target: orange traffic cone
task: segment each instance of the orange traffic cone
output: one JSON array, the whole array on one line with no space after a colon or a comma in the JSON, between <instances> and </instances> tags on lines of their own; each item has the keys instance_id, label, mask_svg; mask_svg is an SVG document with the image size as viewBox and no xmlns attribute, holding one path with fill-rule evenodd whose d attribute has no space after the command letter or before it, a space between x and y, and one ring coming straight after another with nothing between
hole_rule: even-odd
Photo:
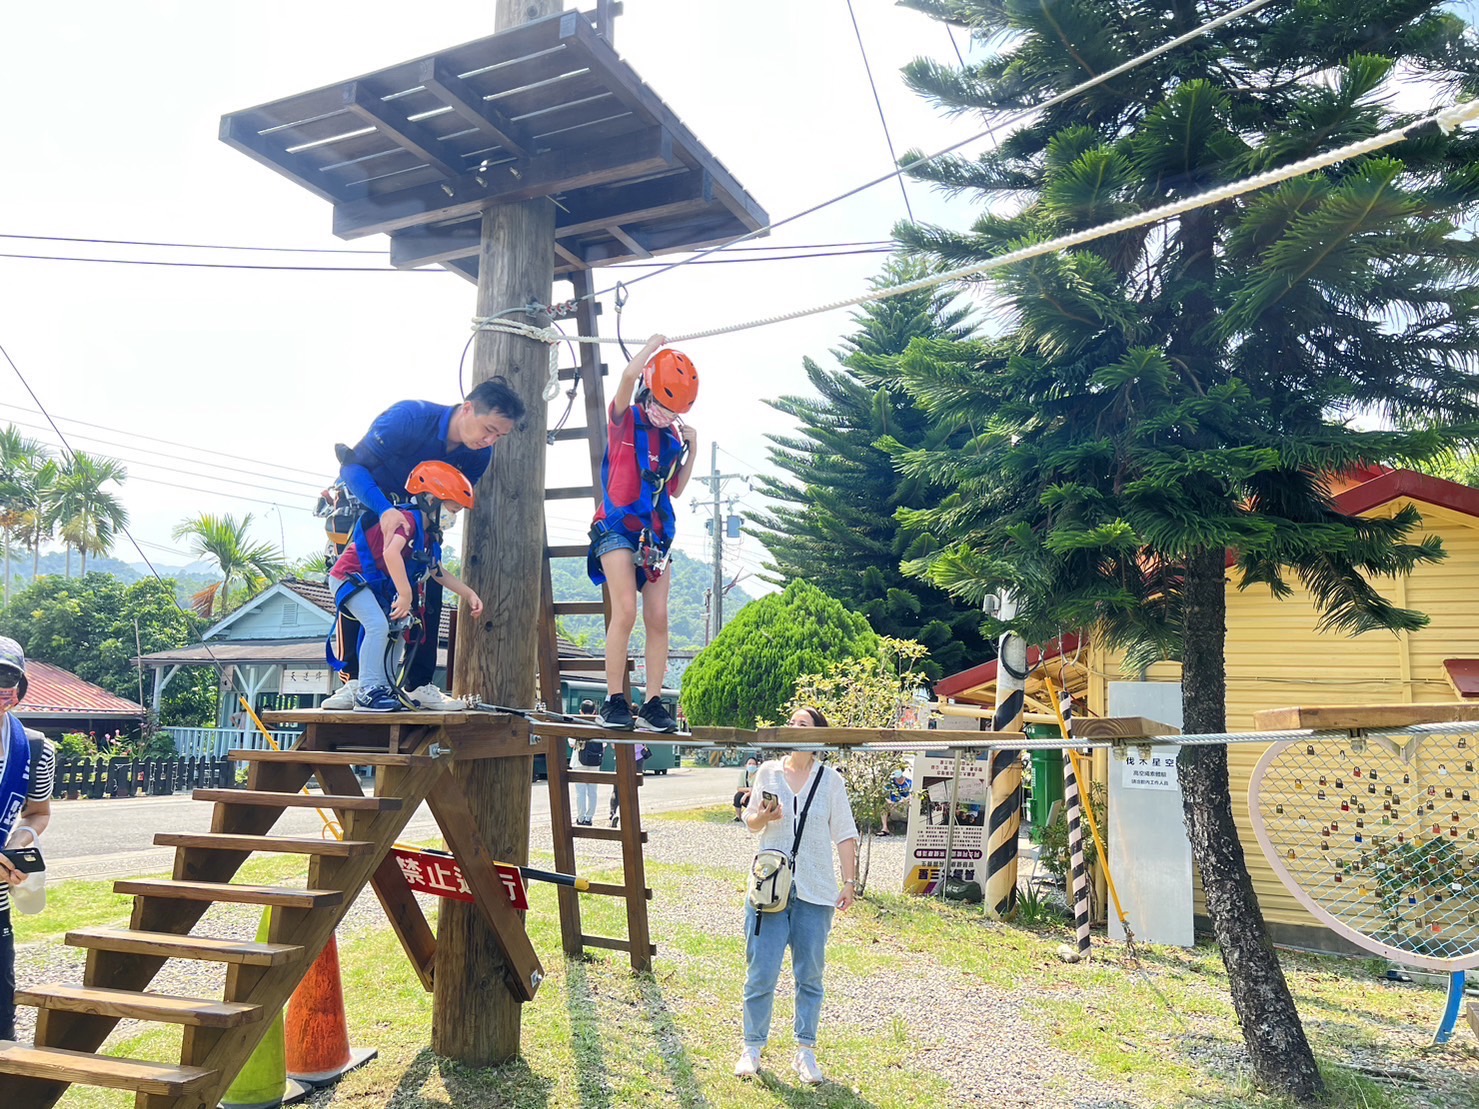
<instances>
[{"instance_id":1,"label":"orange traffic cone","mask_svg":"<svg viewBox=\"0 0 1479 1109\"><path fill-rule=\"evenodd\" d=\"M290 999L286 1012L287 1072L290 1077L315 1087L331 1084L347 1072L376 1057L376 1049L350 1049L336 940L332 934L325 947Z\"/></svg>"}]
</instances>

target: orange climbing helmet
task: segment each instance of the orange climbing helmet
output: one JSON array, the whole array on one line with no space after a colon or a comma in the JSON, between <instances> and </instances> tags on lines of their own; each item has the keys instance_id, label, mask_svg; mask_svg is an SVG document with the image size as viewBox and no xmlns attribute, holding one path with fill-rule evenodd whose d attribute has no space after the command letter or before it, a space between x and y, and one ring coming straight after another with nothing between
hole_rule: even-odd
<instances>
[{"instance_id":1,"label":"orange climbing helmet","mask_svg":"<svg viewBox=\"0 0 1479 1109\"><path fill-rule=\"evenodd\" d=\"M665 348L657 352L648 363L644 373L644 385L659 405L676 414L687 413L696 401L699 384L697 372L691 360L680 351Z\"/></svg>"},{"instance_id":2,"label":"orange climbing helmet","mask_svg":"<svg viewBox=\"0 0 1479 1109\"><path fill-rule=\"evenodd\" d=\"M451 502L471 511L474 503L473 489L467 477L459 470L445 461L428 461L418 464L411 472L406 483L406 491L414 495L425 494L439 501Z\"/></svg>"}]
</instances>

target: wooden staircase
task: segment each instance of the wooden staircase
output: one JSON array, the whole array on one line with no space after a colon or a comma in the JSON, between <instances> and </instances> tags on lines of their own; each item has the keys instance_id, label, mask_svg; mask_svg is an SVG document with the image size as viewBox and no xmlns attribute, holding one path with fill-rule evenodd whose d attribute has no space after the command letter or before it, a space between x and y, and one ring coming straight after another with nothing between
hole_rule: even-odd
<instances>
[{"instance_id":1,"label":"wooden staircase","mask_svg":"<svg viewBox=\"0 0 1479 1109\"><path fill-rule=\"evenodd\" d=\"M251 760L247 790L197 790L193 797L216 805L209 834L160 833L154 842L177 849L172 879L117 881L115 890L135 897L129 928L82 928L67 934L65 943L88 951L83 984L45 984L18 991L17 1002L38 1008L34 1047L0 1041L0 1087L6 1109L40 1109L53 1104L71 1083L134 1090L138 1109L203 1109L214 1107L417 809L444 775L444 762L432 756L440 731L423 728L423 740L408 751L340 752L300 748L281 752L231 752L232 759ZM97 1049L122 1018L183 1027L180 1063L164 1064L99 1055ZM273 908L267 942L189 934L208 908L219 901ZM181 997L147 990L167 958L225 964L222 997ZM307 855L307 888L239 884L230 880L253 853ZM307 805L331 811L343 828L344 840L318 840L268 835L284 810ZM376 767L377 794L364 797L353 783L352 764ZM298 793L314 777L325 794L309 796Z\"/></svg>"},{"instance_id":2,"label":"wooden staircase","mask_svg":"<svg viewBox=\"0 0 1479 1109\"><path fill-rule=\"evenodd\" d=\"M650 941L647 905L653 894L646 886L643 847L648 837L641 827L638 788L642 781L630 743L616 745L615 772L570 769L568 739L630 739L630 733L607 733L597 725L540 724L535 730L547 739L546 757L556 869L565 873L578 873L575 839L621 843L624 878L623 884L592 883L587 894L620 897L626 900L627 934L625 938L588 935L582 929L579 892L563 885L558 891L563 950L568 957L580 957L588 947L628 952L633 969L649 971L656 948ZM587 545L547 545L542 587L544 615L539 638L540 694L549 707L560 710L560 670L604 670L603 659L559 659L556 620L561 615L602 614L609 626L609 597L603 586L603 601L555 602L549 565L552 558L586 558ZM579 377L584 400L585 427L561 429L554 440L586 443L591 475L591 485L546 489L546 501L590 499L594 507L601 502L601 466L606 453L608 417L598 345L578 344L582 364L569 373ZM619 821L617 829L575 826L568 785L586 783L616 789ZM593 337L597 334L597 304L593 297L590 270L577 270L570 275L577 303L577 334Z\"/></svg>"}]
</instances>

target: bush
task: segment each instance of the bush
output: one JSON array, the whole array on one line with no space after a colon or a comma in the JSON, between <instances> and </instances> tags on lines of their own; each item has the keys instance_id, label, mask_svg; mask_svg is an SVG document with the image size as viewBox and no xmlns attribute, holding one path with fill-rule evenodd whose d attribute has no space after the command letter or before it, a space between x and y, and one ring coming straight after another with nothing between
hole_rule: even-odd
<instances>
[{"instance_id":1,"label":"bush","mask_svg":"<svg viewBox=\"0 0 1479 1109\"><path fill-rule=\"evenodd\" d=\"M64 733L57 745L57 752L58 758L66 759L87 758L94 758L98 756L98 749L94 741L86 734L78 732Z\"/></svg>"}]
</instances>

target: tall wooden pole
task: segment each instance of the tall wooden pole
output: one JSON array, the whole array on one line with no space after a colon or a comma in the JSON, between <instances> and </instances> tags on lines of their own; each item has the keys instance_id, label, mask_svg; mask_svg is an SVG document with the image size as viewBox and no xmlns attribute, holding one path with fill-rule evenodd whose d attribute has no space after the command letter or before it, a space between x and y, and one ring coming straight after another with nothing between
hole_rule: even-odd
<instances>
[{"instance_id":1,"label":"tall wooden pole","mask_svg":"<svg viewBox=\"0 0 1479 1109\"><path fill-rule=\"evenodd\" d=\"M463 576L486 604L480 620L459 620L453 687L499 704L532 705L535 700L544 526L546 403L542 393L548 378L549 348L544 344L508 334L482 332L476 340L474 382L502 373L524 402L528 412L523 429L497 443L494 464L479 484L464 538ZM473 905L446 900L440 907L435 968L432 1049L438 1054L472 1066L498 1065L516 1057L520 1044L521 1007L504 983L506 970L489 929ZM553 292L555 208L548 198L489 208L482 216L477 315L487 316L530 303L549 304ZM525 863L528 858L532 768L530 757L472 761L455 769L484 841L496 858ZM562 0L497 0L497 31L561 12ZM516 314L509 318L540 324L546 321Z\"/></svg>"}]
</instances>

